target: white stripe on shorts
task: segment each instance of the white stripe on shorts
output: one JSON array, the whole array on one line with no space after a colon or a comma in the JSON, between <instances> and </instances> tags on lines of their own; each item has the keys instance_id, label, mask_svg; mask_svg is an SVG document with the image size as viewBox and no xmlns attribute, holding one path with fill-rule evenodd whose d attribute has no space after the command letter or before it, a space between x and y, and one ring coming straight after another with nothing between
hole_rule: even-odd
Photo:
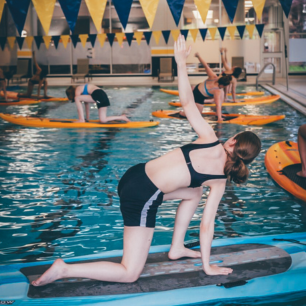
<instances>
[{"instance_id":1,"label":"white stripe on shorts","mask_svg":"<svg viewBox=\"0 0 306 306\"><path fill-rule=\"evenodd\" d=\"M150 207L157 198L161 191L158 189L155 193L145 204L141 212L141 215L140 226L145 227L146 227L147 215L148 211Z\"/></svg>"}]
</instances>

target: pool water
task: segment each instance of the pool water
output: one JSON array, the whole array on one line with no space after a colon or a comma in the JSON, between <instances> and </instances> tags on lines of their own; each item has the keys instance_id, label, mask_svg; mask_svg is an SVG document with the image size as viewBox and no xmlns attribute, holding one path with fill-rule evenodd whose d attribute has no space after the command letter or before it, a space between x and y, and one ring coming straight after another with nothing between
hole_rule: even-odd
<instances>
[{"instance_id":1,"label":"pool water","mask_svg":"<svg viewBox=\"0 0 306 306\"><path fill-rule=\"evenodd\" d=\"M58 257L64 258L90 254L122 248L123 224L119 208L119 200L116 192L119 179L130 166L155 158L173 149L194 141L196 136L187 121L179 120L160 119L160 125L154 128L132 129L51 129L23 127L0 121L0 231L1 235L0 248L0 264L54 259ZM304 202L294 197L275 184L265 170L264 157L267 150L273 143L285 140L297 141L298 127L305 123L305 117L280 100L271 104L230 107L223 108L230 113L269 115L286 114L285 120L261 127L221 124L212 125L216 133L222 142L237 133L246 130L254 131L262 139L262 150L260 155L250 166L250 177L247 183L240 186L228 183L217 213L215 225L215 239L226 237L267 235L306 231L306 206ZM151 112L158 109L172 109L167 103L175 97L160 92L158 88L144 87L104 88L110 99L111 105L107 113L111 115L126 113L133 121L146 121L152 119ZM69 102L49 102L32 105L0 107L0 112L52 118L78 118L75 105ZM152 245L170 244L178 201L168 201L159 208ZM203 194L202 200L190 224L185 241L192 240L198 237L200 222L207 195L207 189ZM49 89L48 95L60 97L65 95L65 88L61 87ZM91 105L91 119L98 119L96 107ZM256 91L252 86L240 86L237 90ZM305 295L296 299L297 302L306 299Z\"/></svg>"}]
</instances>

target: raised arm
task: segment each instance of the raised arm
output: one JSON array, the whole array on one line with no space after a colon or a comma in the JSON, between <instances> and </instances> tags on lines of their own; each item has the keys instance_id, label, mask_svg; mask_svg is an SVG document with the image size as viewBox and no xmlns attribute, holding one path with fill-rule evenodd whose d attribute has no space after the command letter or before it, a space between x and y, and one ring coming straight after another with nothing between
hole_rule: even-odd
<instances>
[{"instance_id":1,"label":"raised arm","mask_svg":"<svg viewBox=\"0 0 306 306\"><path fill-rule=\"evenodd\" d=\"M206 62L200 57L199 53L195 53L195 57L197 57L200 62L204 67L207 73L208 77L213 78L217 78L217 76L212 70Z\"/></svg>"},{"instance_id":2,"label":"raised arm","mask_svg":"<svg viewBox=\"0 0 306 306\"><path fill-rule=\"evenodd\" d=\"M225 49L227 48L221 48L220 51L222 63L226 71L227 70L231 70L231 68L228 63L226 55L227 50Z\"/></svg>"},{"instance_id":3,"label":"raised arm","mask_svg":"<svg viewBox=\"0 0 306 306\"><path fill-rule=\"evenodd\" d=\"M191 46L187 51L184 36L180 35L174 45L175 56L176 64L177 62L178 79L179 97L186 116L189 122L199 137L205 139L209 141L213 141L218 140L213 130L209 124L204 119L196 106L190 83L188 77L186 64L186 60L191 50Z\"/></svg>"},{"instance_id":4,"label":"raised arm","mask_svg":"<svg viewBox=\"0 0 306 306\"><path fill-rule=\"evenodd\" d=\"M35 51L33 51L33 58L34 64L36 68L36 74L40 73L42 70L38 64L36 60L35 53Z\"/></svg>"}]
</instances>

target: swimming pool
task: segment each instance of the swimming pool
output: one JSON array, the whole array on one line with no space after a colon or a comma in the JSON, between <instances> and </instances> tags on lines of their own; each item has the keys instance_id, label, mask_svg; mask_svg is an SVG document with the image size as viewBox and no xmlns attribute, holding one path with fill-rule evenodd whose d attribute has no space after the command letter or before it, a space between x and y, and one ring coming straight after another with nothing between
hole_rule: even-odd
<instances>
[{"instance_id":1,"label":"swimming pool","mask_svg":"<svg viewBox=\"0 0 306 306\"><path fill-rule=\"evenodd\" d=\"M88 129L46 129L22 127L0 121L0 149L1 209L0 222L1 241L0 248L0 264L69 257L92 254L108 250L122 249L123 224L119 208L119 201L116 191L118 180L130 166L159 156L175 148L194 140L196 136L187 121L162 119L159 127L132 130L124 129ZM233 184L228 184L217 213L215 229L215 238L298 232L306 231L306 204L295 198L275 184L265 170L264 161L265 152L274 142L291 139L296 142L298 127L305 122L305 117L280 100L271 104L234 107L225 107L228 112L270 115L285 114L287 119L262 127L249 127L227 124L215 124L214 129L221 141L245 129L255 131L263 142L262 153L250 166L251 175L247 183L239 187ZM160 92L157 88L146 87L120 88L104 88L110 98L111 104L109 114L127 113L133 121L154 119L150 115L153 110L172 108L167 104L173 97ZM76 108L72 103L49 102L36 105L1 107L0 111L24 115L35 115L52 118L77 118ZM178 201L167 201L159 209L153 241L153 245L170 244ZM190 224L185 241L198 238L199 225L206 199L204 191L202 200ZM50 88L49 94L55 96L64 96L64 88ZM97 119L97 111L92 109L91 118ZM254 91L254 87L243 87L236 89Z\"/></svg>"}]
</instances>

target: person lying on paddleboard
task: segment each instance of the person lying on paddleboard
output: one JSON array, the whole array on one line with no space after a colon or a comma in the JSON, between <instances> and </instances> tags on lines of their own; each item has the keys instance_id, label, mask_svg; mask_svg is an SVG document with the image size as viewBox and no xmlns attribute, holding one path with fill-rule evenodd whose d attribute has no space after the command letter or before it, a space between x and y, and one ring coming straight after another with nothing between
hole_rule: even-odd
<instances>
[{"instance_id":1,"label":"person lying on paddleboard","mask_svg":"<svg viewBox=\"0 0 306 306\"><path fill-rule=\"evenodd\" d=\"M222 71L222 76L232 76L232 79L230 85L225 88L225 101L229 101L228 97L227 99L227 95L230 91L231 92L233 101L235 104L236 100L236 92L237 80L242 72L241 68L237 66L235 66L231 68L228 62L227 57L227 49L225 48L221 48L220 50L221 58L224 69L223 73Z\"/></svg>"},{"instance_id":2,"label":"person lying on paddleboard","mask_svg":"<svg viewBox=\"0 0 306 306\"><path fill-rule=\"evenodd\" d=\"M78 264L67 264L61 259L57 259L49 269L40 277L31 283L35 286L41 286L59 279L77 277L113 282L122 282L127 283L136 281L142 272L148 255L153 236L158 206L164 201L176 199L182 200L177 209L172 242L168 257L174 260L184 257L195 258L202 258L204 272L208 275L227 275L233 272L231 268L221 267L210 263L211 245L214 233L214 223L217 210L225 189L227 178L239 183L246 181L248 174L247 165L260 153L261 143L258 137L252 132L242 132L230 138L222 146L211 127L200 114L195 103L188 77L186 65L186 61L191 49L186 48L184 36L180 35L174 46L175 58L177 64L179 95L186 115L192 127L198 135L198 139L193 142L146 163L138 164L128 169L119 182L118 191L124 224L124 236L123 257L121 263L101 262ZM203 186L209 186L210 190L200 227L200 239L201 253L184 247L184 238L190 222L203 194Z\"/></svg>"},{"instance_id":3,"label":"person lying on paddleboard","mask_svg":"<svg viewBox=\"0 0 306 306\"><path fill-rule=\"evenodd\" d=\"M69 100L76 103L79 119L79 120L75 122L85 122L83 107L82 102L86 103L85 104L86 120L89 121L90 112L89 103L96 103L98 109L99 117L99 121L102 123L106 123L110 121L116 120L120 120L128 122L130 121L125 115L115 116L107 116L107 108L110 104L107 94L100 88L92 84L85 84L78 86L69 86L66 90L66 94Z\"/></svg>"},{"instance_id":4,"label":"person lying on paddleboard","mask_svg":"<svg viewBox=\"0 0 306 306\"><path fill-rule=\"evenodd\" d=\"M298 132L298 147L302 165L302 170L298 172L297 173L298 176L303 177L306 179L306 124L300 126Z\"/></svg>"},{"instance_id":5,"label":"person lying on paddleboard","mask_svg":"<svg viewBox=\"0 0 306 306\"><path fill-rule=\"evenodd\" d=\"M6 80L2 69L0 67L0 92L3 91L4 101L7 101L7 97L6 84Z\"/></svg>"}]
</instances>

